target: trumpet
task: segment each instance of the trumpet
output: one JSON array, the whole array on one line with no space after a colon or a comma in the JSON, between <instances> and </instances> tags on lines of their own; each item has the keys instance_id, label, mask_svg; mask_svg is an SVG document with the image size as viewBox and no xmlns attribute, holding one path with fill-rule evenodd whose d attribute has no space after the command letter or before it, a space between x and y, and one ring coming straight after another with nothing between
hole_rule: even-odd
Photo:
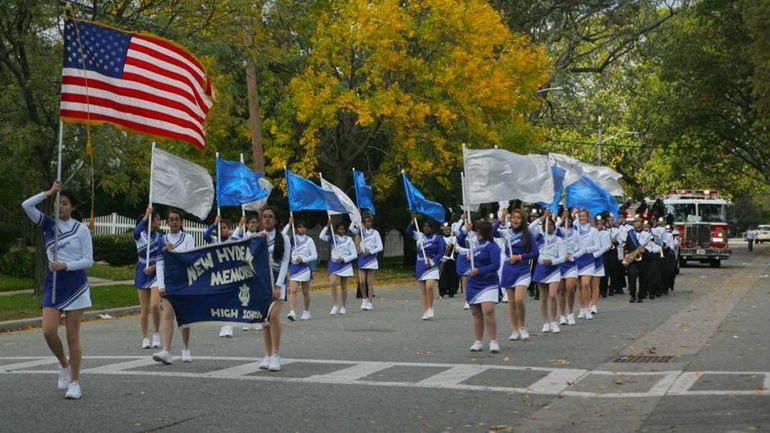
<instances>
[{"instance_id":1,"label":"trumpet","mask_svg":"<svg viewBox=\"0 0 770 433\"><path fill-rule=\"evenodd\" d=\"M611 243L610 250L616 250L616 248L617 248L615 244L620 233L620 229L618 228L616 233L611 238Z\"/></svg>"}]
</instances>

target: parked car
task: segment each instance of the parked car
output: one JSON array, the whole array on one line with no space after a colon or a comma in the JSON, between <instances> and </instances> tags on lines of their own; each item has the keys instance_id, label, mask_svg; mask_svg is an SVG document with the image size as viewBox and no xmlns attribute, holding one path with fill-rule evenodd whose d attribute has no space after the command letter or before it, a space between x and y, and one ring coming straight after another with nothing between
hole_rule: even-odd
<instances>
[{"instance_id":1,"label":"parked car","mask_svg":"<svg viewBox=\"0 0 770 433\"><path fill-rule=\"evenodd\" d=\"M755 243L759 243L766 242L770 241L770 224L762 224L757 226L756 233L757 231L757 235L755 239Z\"/></svg>"}]
</instances>

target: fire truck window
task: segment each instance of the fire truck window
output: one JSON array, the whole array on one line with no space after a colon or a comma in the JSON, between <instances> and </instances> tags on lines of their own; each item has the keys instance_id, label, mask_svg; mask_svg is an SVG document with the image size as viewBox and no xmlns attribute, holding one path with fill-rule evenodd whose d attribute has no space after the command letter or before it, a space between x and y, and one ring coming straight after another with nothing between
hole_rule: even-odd
<instances>
[{"instance_id":1,"label":"fire truck window","mask_svg":"<svg viewBox=\"0 0 770 433\"><path fill-rule=\"evenodd\" d=\"M718 204L699 204L698 209L699 214L701 222L725 222L725 214L724 205Z\"/></svg>"},{"instance_id":2,"label":"fire truck window","mask_svg":"<svg viewBox=\"0 0 770 433\"><path fill-rule=\"evenodd\" d=\"M696 217L696 213L695 204L673 204L669 210L674 216L675 221L682 221L695 222Z\"/></svg>"}]
</instances>

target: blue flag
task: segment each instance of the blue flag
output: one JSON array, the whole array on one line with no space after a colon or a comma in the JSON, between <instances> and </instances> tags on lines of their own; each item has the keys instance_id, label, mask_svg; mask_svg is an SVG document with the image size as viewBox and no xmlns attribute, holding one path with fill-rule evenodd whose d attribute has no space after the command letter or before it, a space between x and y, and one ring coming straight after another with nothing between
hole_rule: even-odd
<instances>
[{"instance_id":1,"label":"blue flag","mask_svg":"<svg viewBox=\"0 0 770 433\"><path fill-rule=\"evenodd\" d=\"M185 252L163 252L167 298L173 306L179 326L192 323L212 321L253 323L265 321L273 296L269 273L268 246L265 240L260 237L253 237L243 241L222 243Z\"/></svg>"},{"instance_id":2,"label":"blue flag","mask_svg":"<svg viewBox=\"0 0 770 433\"><path fill-rule=\"evenodd\" d=\"M582 176L579 181L572 184L567 187L567 207L589 210L592 217L602 212L607 211L616 218L620 206L611 194L600 187L597 183L587 176Z\"/></svg>"},{"instance_id":3,"label":"blue flag","mask_svg":"<svg viewBox=\"0 0 770 433\"><path fill-rule=\"evenodd\" d=\"M540 203L548 208L555 216L558 211L559 205L564 187L563 185L566 173L565 170L555 165L551 165L551 170L553 178L554 188L554 193L552 202L550 204L544 203Z\"/></svg>"},{"instance_id":4,"label":"blue flag","mask_svg":"<svg viewBox=\"0 0 770 433\"><path fill-rule=\"evenodd\" d=\"M407 202L410 211L414 213L420 213L430 218L439 223L443 223L445 220L445 211L444 206L439 203L427 200L421 192L410 182L405 173L402 172L402 176Z\"/></svg>"},{"instance_id":5,"label":"blue flag","mask_svg":"<svg viewBox=\"0 0 770 433\"><path fill-rule=\"evenodd\" d=\"M343 213L347 213L347 210L334 193L333 191L324 189L310 181L286 169L285 173L287 184L289 207L291 211L311 210L332 211Z\"/></svg>"},{"instance_id":6,"label":"blue flag","mask_svg":"<svg viewBox=\"0 0 770 433\"><path fill-rule=\"evenodd\" d=\"M263 175L253 171L244 164L238 161L230 161L216 158L216 180L217 202L219 206L238 206L265 198L269 196L269 191L261 187L259 182Z\"/></svg>"},{"instance_id":7,"label":"blue flag","mask_svg":"<svg viewBox=\"0 0 770 433\"><path fill-rule=\"evenodd\" d=\"M354 185L358 208L363 209L368 209L374 216L375 212L375 208L373 202L373 192L371 186L366 185L365 177L363 172L357 170L353 170Z\"/></svg>"}]
</instances>

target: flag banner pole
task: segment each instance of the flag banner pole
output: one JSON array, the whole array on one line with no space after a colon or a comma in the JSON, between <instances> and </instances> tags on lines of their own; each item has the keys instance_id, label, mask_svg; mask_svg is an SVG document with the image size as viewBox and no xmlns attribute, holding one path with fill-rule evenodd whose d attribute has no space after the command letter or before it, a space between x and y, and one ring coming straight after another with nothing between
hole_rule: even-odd
<instances>
[{"instance_id":1,"label":"flag banner pole","mask_svg":"<svg viewBox=\"0 0 770 433\"><path fill-rule=\"evenodd\" d=\"M329 227L330 225L331 232L331 236L333 241L333 245L336 250L337 246L336 239L333 225L330 221ZM331 213L327 208L327 215L330 220L331 220ZM319 179L323 180L322 174L323 173L319 172Z\"/></svg>"},{"instance_id":2,"label":"flag banner pole","mask_svg":"<svg viewBox=\"0 0 770 433\"><path fill-rule=\"evenodd\" d=\"M215 166L217 170L217 185L216 183L217 192L216 196L217 200L217 221L218 219L217 228L217 242L220 243L222 242L221 235L221 214L219 193L221 192L221 186L219 182L219 178L218 173L219 165L218 163L220 156L219 152L216 152L216 162Z\"/></svg>"},{"instance_id":3,"label":"flag banner pole","mask_svg":"<svg viewBox=\"0 0 770 433\"><path fill-rule=\"evenodd\" d=\"M244 155L242 152L240 155L240 161L242 164L245 163ZM241 207L242 213L242 217L245 217L245 205L242 204Z\"/></svg>"},{"instance_id":4,"label":"flag banner pole","mask_svg":"<svg viewBox=\"0 0 770 433\"><path fill-rule=\"evenodd\" d=\"M53 262L57 262L58 258L59 226L60 191L57 191L55 196L54 211L55 216L53 254ZM56 180L61 183L62 169L63 134L63 122L60 120L59 128L57 166L57 175ZM56 305L57 274L57 271L53 271L52 276L52 304Z\"/></svg>"},{"instance_id":5,"label":"flag banner pole","mask_svg":"<svg viewBox=\"0 0 770 433\"><path fill-rule=\"evenodd\" d=\"M467 219L466 223L470 223L472 224L470 211L468 210L465 191L465 176L464 172L461 172L461 179L463 195L463 206L466 210L467 214ZM473 246L476 240L468 237L468 245L470 252L470 256L471 270L475 267L474 251Z\"/></svg>"},{"instance_id":6,"label":"flag banner pole","mask_svg":"<svg viewBox=\"0 0 770 433\"><path fill-rule=\"evenodd\" d=\"M152 146L151 163L149 181L149 190L148 207L152 208L153 192L153 184L154 162L154 158L156 143L153 141ZM151 233L152 223L151 225L152 213L148 219L147 242L146 263L145 270L150 266L150 257ZM162 244L159 248L163 248ZM160 237L158 239L160 242Z\"/></svg>"},{"instance_id":7,"label":"flag banner pole","mask_svg":"<svg viewBox=\"0 0 770 433\"><path fill-rule=\"evenodd\" d=\"M296 231L295 228L293 211L290 210L290 216L292 220L291 225L292 232L292 236L294 241L295 249L297 245Z\"/></svg>"},{"instance_id":8,"label":"flag banner pole","mask_svg":"<svg viewBox=\"0 0 770 433\"><path fill-rule=\"evenodd\" d=\"M420 230L418 224L417 218L415 217L414 216L413 221L415 226L415 230L418 234L418 242L421 248L422 254L423 254L424 262L427 266L428 260L425 249L424 244L424 235Z\"/></svg>"},{"instance_id":9,"label":"flag banner pole","mask_svg":"<svg viewBox=\"0 0 770 433\"><path fill-rule=\"evenodd\" d=\"M359 212L361 212L360 202L360 198L358 194L358 187L356 182L355 173L355 168L352 168L353 176L353 181L354 191ZM359 246L360 252L364 253L364 242L365 236L363 224L363 219L362 219L359 236L360 238Z\"/></svg>"}]
</instances>

